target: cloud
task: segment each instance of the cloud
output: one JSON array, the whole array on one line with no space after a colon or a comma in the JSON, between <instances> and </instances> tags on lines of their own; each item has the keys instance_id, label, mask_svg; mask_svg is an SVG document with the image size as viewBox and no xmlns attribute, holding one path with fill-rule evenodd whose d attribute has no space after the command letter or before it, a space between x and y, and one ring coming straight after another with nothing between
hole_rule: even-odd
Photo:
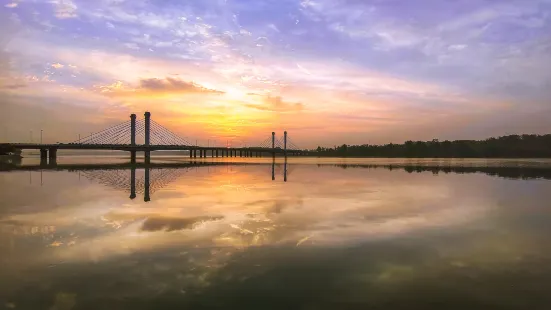
<instances>
[{"instance_id":1,"label":"cloud","mask_svg":"<svg viewBox=\"0 0 551 310\"><path fill-rule=\"evenodd\" d=\"M245 104L245 106L256 109L265 111L282 112L299 111L304 108L303 104L299 102L285 102L281 96L274 96L266 95L263 99L263 104ZM249 93L248 96L261 96L261 95L253 93Z\"/></svg>"},{"instance_id":2,"label":"cloud","mask_svg":"<svg viewBox=\"0 0 551 310\"><path fill-rule=\"evenodd\" d=\"M77 5L71 0L51 0L50 3L54 5L55 11L55 15L58 19L62 19L75 18L78 16L76 12L77 10Z\"/></svg>"},{"instance_id":3,"label":"cloud","mask_svg":"<svg viewBox=\"0 0 551 310\"><path fill-rule=\"evenodd\" d=\"M174 231L188 229L192 229L198 225L207 222L222 220L225 217L221 216L197 216L199 217L185 218L179 218L157 217L153 217L146 219L142 226L141 230L150 232L159 231Z\"/></svg>"},{"instance_id":4,"label":"cloud","mask_svg":"<svg viewBox=\"0 0 551 310\"><path fill-rule=\"evenodd\" d=\"M10 90L22 88L27 87L27 85L23 83L18 82L10 83L12 84L2 85L3 84L0 80L0 89L5 89Z\"/></svg>"},{"instance_id":5,"label":"cloud","mask_svg":"<svg viewBox=\"0 0 551 310\"><path fill-rule=\"evenodd\" d=\"M14 2L10 3L9 3L4 6L7 8L16 8L18 5L18 3Z\"/></svg>"},{"instance_id":6,"label":"cloud","mask_svg":"<svg viewBox=\"0 0 551 310\"><path fill-rule=\"evenodd\" d=\"M64 67L65 66L59 63L55 63L51 65L52 67L56 69L60 69Z\"/></svg>"},{"instance_id":7,"label":"cloud","mask_svg":"<svg viewBox=\"0 0 551 310\"><path fill-rule=\"evenodd\" d=\"M150 96L178 94L222 94L225 92L206 88L195 83L183 81L182 80L170 77L167 77L163 79L155 78L141 79L137 88L129 88L119 81L109 85L96 87L102 94L110 96L133 96L146 95Z\"/></svg>"}]
</instances>

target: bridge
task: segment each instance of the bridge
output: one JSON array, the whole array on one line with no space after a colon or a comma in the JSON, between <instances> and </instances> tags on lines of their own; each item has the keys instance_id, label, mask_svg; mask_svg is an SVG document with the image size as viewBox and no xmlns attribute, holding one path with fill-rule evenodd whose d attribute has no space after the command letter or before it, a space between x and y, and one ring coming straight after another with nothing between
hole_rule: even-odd
<instances>
[{"instance_id":1,"label":"bridge","mask_svg":"<svg viewBox=\"0 0 551 310\"><path fill-rule=\"evenodd\" d=\"M41 161L45 161L49 158L50 162L55 163L58 150L113 150L130 152L131 163L136 163L136 152L144 152L145 161L149 163L152 151L189 151L189 158L224 157L262 157L265 153L274 156L278 154L285 156L300 156L309 155L308 151L302 150L291 140L285 130L283 140L277 138L274 131L269 137L254 146L246 147L216 146L202 146L194 145L153 120L150 112L145 112L143 120L136 120L136 114L130 114L130 120L108 128L73 142L67 143L46 144L38 143L6 143L0 144L0 150L40 150ZM137 143L139 137L143 138L143 144Z\"/></svg>"}]
</instances>

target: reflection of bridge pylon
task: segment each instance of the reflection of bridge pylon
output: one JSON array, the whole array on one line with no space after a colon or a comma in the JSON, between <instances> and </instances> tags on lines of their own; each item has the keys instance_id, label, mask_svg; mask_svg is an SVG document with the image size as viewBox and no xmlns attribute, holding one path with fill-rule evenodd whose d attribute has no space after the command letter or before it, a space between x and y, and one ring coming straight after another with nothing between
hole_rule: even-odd
<instances>
[{"instance_id":1,"label":"reflection of bridge pylon","mask_svg":"<svg viewBox=\"0 0 551 310\"><path fill-rule=\"evenodd\" d=\"M276 180L275 179L276 169L278 173L278 175L281 171L281 165L279 164L276 165L275 161L275 157L276 156L272 157L272 163L271 167L272 177L272 181ZM287 182L288 169L287 158L286 156L284 160L283 170L284 178L284 182Z\"/></svg>"},{"instance_id":2,"label":"reflection of bridge pylon","mask_svg":"<svg viewBox=\"0 0 551 310\"><path fill-rule=\"evenodd\" d=\"M151 195L178 179L191 168L152 168L146 167L143 169L144 175L136 177L137 167L133 167L128 170L99 170L83 171L82 174L88 179L116 190L129 192L129 198L134 199L139 194L143 194L144 198L146 202L151 200Z\"/></svg>"}]
</instances>

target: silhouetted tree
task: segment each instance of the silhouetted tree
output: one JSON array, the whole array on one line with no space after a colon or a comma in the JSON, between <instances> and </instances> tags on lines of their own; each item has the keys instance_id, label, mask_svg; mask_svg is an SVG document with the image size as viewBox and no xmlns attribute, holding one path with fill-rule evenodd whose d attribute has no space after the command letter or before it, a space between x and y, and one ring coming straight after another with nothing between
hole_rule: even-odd
<instances>
[{"instance_id":1,"label":"silhouetted tree","mask_svg":"<svg viewBox=\"0 0 551 310\"><path fill-rule=\"evenodd\" d=\"M470 158L478 157L487 158L546 158L551 157L551 134L543 135L528 135L512 135L495 138L491 138L484 140L462 140L450 141L446 140L441 142L437 138L430 141L407 141L403 144L367 145L348 145L344 144L333 148L326 148L319 146L316 150L320 156L366 157L419 157Z\"/></svg>"}]
</instances>

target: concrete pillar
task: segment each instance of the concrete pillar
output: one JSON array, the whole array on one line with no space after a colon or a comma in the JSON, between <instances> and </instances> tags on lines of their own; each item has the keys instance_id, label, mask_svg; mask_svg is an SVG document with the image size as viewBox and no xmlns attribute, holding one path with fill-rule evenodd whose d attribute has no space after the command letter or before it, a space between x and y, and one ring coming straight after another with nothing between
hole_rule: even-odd
<instances>
[{"instance_id":1,"label":"concrete pillar","mask_svg":"<svg viewBox=\"0 0 551 310\"><path fill-rule=\"evenodd\" d=\"M193 150L190 149L189 152L189 157L192 158L193 156Z\"/></svg>"},{"instance_id":2,"label":"concrete pillar","mask_svg":"<svg viewBox=\"0 0 551 310\"><path fill-rule=\"evenodd\" d=\"M56 159L57 157L57 148L50 148L49 151L49 157L50 161L52 159Z\"/></svg>"},{"instance_id":3,"label":"concrete pillar","mask_svg":"<svg viewBox=\"0 0 551 310\"><path fill-rule=\"evenodd\" d=\"M145 115L145 134L144 132L145 138L145 146L149 146L150 144L150 119L151 113L149 112L145 112L144 117ZM149 162L150 158L150 151L145 151L144 153L146 162Z\"/></svg>"},{"instance_id":4,"label":"concrete pillar","mask_svg":"<svg viewBox=\"0 0 551 310\"><path fill-rule=\"evenodd\" d=\"M217 148L216 150L216 157L220 156L219 155L219 152Z\"/></svg>"},{"instance_id":5,"label":"concrete pillar","mask_svg":"<svg viewBox=\"0 0 551 310\"><path fill-rule=\"evenodd\" d=\"M286 153L287 149L287 131L284 131L284 153Z\"/></svg>"},{"instance_id":6,"label":"concrete pillar","mask_svg":"<svg viewBox=\"0 0 551 310\"><path fill-rule=\"evenodd\" d=\"M197 156L197 151L195 148L193 151L193 157L196 158Z\"/></svg>"},{"instance_id":7,"label":"concrete pillar","mask_svg":"<svg viewBox=\"0 0 551 310\"><path fill-rule=\"evenodd\" d=\"M131 121L131 145L136 145L136 114L132 114L130 115Z\"/></svg>"},{"instance_id":8,"label":"concrete pillar","mask_svg":"<svg viewBox=\"0 0 551 310\"><path fill-rule=\"evenodd\" d=\"M130 151L131 159L131 163L134 164L136 163L136 151Z\"/></svg>"},{"instance_id":9,"label":"concrete pillar","mask_svg":"<svg viewBox=\"0 0 551 310\"><path fill-rule=\"evenodd\" d=\"M275 132L272 132L272 149L276 148L275 147Z\"/></svg>"},{"instance_id":10,"label":"concrete pillar","mask_svg":"<svg viewBox=\"0 0 551 310\"><path fill-rule=\"evenodd\" d=\"M40 149L40 165L43 166L47 165L48 150L46 149Z\"/></svg>"},{"instance_id":11,"label":"concrete pillar","mask_svg":"<svg viewBox=\"0 0 551 310\"><path fill-rule=\"evenodd\" d=\"M151 113L149 112L145 112L144 116L145 118L145 134L144 132L145 138L145 145L148 146L150 145L150 121Z\"/></svg>"}]
</instances>

